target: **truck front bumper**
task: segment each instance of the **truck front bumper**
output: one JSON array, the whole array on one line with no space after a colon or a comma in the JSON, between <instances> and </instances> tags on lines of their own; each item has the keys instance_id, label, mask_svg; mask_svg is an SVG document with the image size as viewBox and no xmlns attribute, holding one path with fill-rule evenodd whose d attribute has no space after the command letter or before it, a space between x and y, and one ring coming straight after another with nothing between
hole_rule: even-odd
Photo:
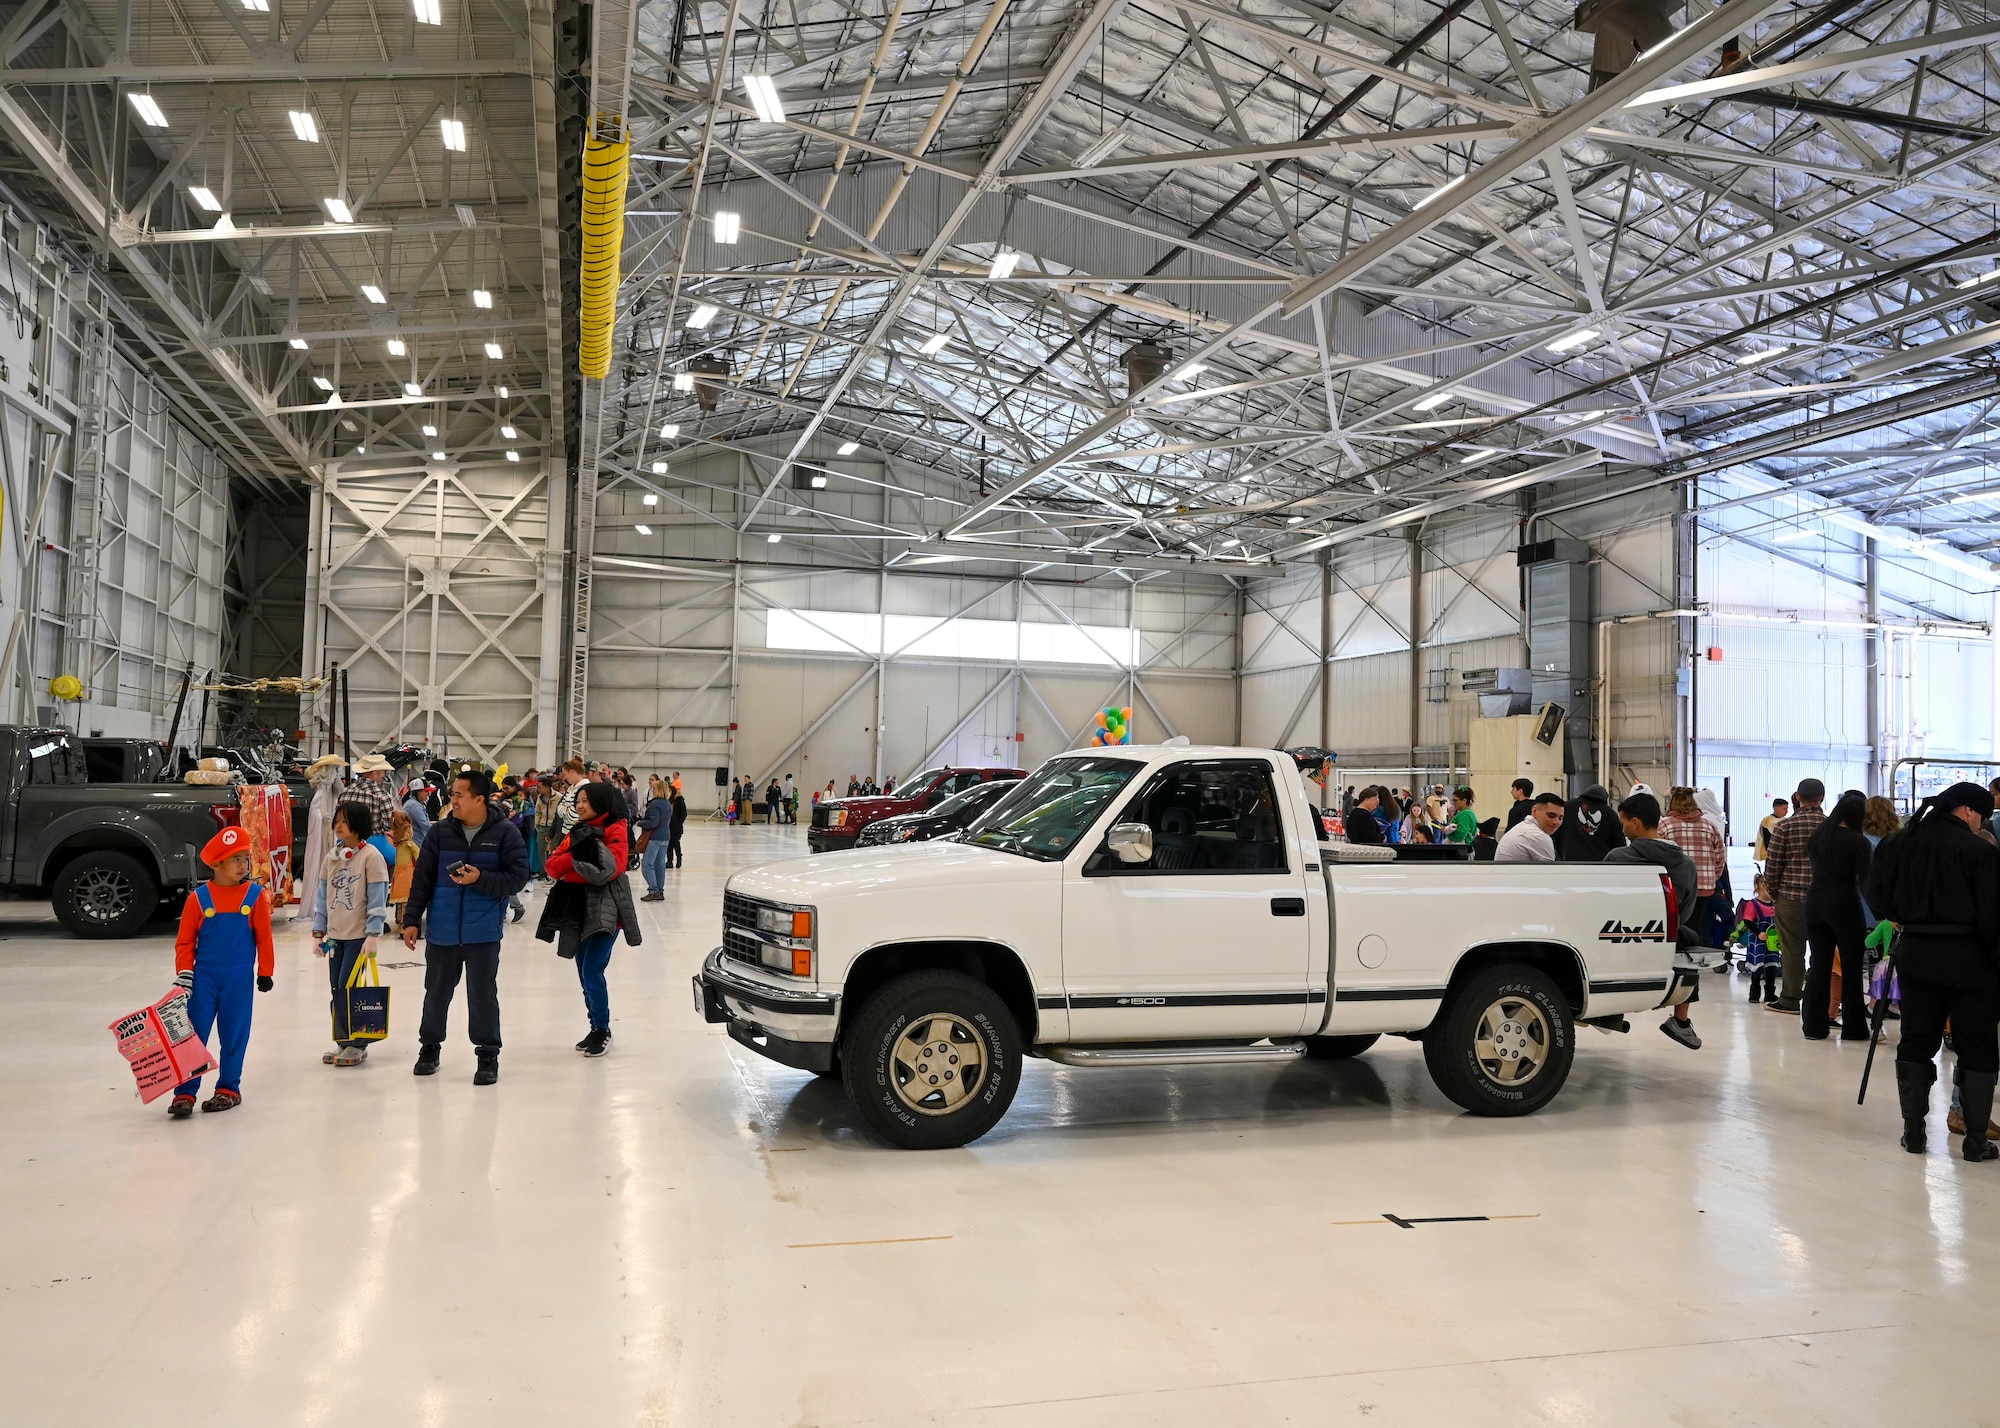
<instances>
[{"instance_id":1,"label":"truck front bumper","mask_svg":"<svg viewBox=\"0 0 2000 1428\"><path fill-rule=\"evenodd\" d=\"M808 828L808 848L811 853L846 850L856 846L860 828L852 829Z\"/></svg>"},{"instance_id":2,"label":"truck front bumper","mask_svg":"<svg viewBox=\"0 0 2000 1428\"><path fill-rule=\"evenodd\" d=\"M725 1024L731 1038L760 1054L788 1066L821 1074L832 1069L834 1060L838 995L779 987L746 977L732 968L722 948L713 950L693 982L694 1004L706 1022Z\"/></svg>"}]
</instances>

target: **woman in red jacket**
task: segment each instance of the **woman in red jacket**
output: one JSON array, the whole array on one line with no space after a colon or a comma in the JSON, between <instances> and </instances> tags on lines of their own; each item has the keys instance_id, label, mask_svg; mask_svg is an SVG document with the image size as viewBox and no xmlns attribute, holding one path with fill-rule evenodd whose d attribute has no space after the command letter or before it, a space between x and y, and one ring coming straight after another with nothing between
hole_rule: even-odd
<instances>
[{"instance_id":1,"label":"woman in red jacket","mask_svg":"<svg viewBox=\"0 0 2000 1428\"><path fill-rule=\"evenodd\" d=\"M633 946L640 942L635 906L625 877L629 864L626 806L622 792L609 782L589 782L577 791L578 820L546 860L546 872L554 881L536 933L543 940L556 940L561 955L574 957L590 1024L589 1034L575 1048L587 1056L603 1056L612 1041L606 972L620 930Z\"/></svg>"}]
</instances>

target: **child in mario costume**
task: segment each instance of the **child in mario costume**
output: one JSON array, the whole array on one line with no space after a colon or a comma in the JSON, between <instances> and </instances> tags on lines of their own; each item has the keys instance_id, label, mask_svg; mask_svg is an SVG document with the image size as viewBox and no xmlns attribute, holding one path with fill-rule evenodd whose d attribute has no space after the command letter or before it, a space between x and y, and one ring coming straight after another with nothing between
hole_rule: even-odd
<instances>
[{"instance_id":1,"label":"child in mario costume","mask_svg":"<svg viewBox=\"0 0 2000 1428\"><path fill-rule=\"evenodd\" d=\"M274 955L269 896L262 885L251 880L250 834L233 825L215 834L200 854L215 876L193 888L184 905L176 942L177 985L189 989L188 1013L195 1035L206 1042L215 1023L220 1022L220 1071L214 1095L201 1106L205 1112L223 1111L240 1104L240 1076L252 1022L252 982L261 993L272 990ZM201 1083L199 1076L177 1087L169 1107L169 1116L184 1120L191 1115Z\"/></svg>"}]
</instances>

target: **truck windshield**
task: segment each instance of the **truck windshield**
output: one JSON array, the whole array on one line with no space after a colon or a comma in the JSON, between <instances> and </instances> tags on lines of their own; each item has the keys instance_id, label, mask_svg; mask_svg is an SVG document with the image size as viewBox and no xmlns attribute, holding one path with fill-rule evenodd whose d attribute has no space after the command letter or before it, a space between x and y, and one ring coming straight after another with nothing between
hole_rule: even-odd
<instances>
[{"instance_id":1,"label":"truck windshield","mask_svg":"<svg viewBox=\"0 0 2000 1428\"><path fill-rule=\"evenodd\" d=\"M1013 786L1012 790L980 818L964 840L969 843L1044 861L1063 858L1103 809L1144 765L1139 763L1100 757L1079 757L1052 761Z\"/></svg>"}]
</instances>

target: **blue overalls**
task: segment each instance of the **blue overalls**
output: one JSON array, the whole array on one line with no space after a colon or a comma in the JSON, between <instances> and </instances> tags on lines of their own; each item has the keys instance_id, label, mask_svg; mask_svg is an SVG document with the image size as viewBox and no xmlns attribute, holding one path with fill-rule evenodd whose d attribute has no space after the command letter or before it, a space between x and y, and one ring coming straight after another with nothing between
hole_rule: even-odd
<instances>
[{"instance_id":1,"label":"blue overalls","mask_svg":"<svg viewBox=\"0 0 2000 1428\"><path fill-rule=\"evenodd\" d=\"M220 1071L216 1090L240 1091L241 1070L250 1035L258 950L250 916L264 889L254 882L247 886L239 914L219 913L212 900L208 883L199 884L194 892L204 915L197 941L193 983L187 1006L195 1035L206 1043L215 1024L220 1021ZM176 1095L198 1095L202 1080L198 1076L176 1088Z\"/></svg>"}]
</instances>

